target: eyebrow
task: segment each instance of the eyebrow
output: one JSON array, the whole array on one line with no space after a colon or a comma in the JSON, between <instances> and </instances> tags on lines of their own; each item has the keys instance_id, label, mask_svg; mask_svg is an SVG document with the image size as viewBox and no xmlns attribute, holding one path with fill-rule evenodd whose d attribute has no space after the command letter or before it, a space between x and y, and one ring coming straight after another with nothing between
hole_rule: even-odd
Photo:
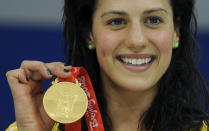
<instances>
[{"instance_id":1,"label":"eyebrow","mask_svg":"<svg viewBox=\"0 0 209 131\"><path fill-rule=\"evenodd\" d=\"M168 11L162 8L153 8L155 9L148 10L143 13L145 14L149 14L155 12L162 11L166 13L167 15L168 13Z\"/></svg>"},{"instance_id":2,"label":"eyebrow","mask_svg":"<svg viewBox=\"0 0 209 131\"><path fill-rule=\"evenodd\" d=\"M101 17L102 17L109 14L113 14L125 16L128 14L122 11L116 11L112 10L114 11L109 11L102 14Z\"/></svg>"},{"instance_id":3,"label":"eyebrow","mask_svg":"<svg viewBox=\"0 0 209 131\"><path fill-rule=\"evenodd\" d=\"M102 17L109 14L114 14L118 15L127 16L128 14L123 11L119 11L111 10L113 11L109 11L102 14L101 17ZM155 8L153 9L152 9L144 11L144 14L149 14L155 12L162 11L166 13L167 15L168 13L165 9L161 8Z\"/></svg>"}]
</instances>

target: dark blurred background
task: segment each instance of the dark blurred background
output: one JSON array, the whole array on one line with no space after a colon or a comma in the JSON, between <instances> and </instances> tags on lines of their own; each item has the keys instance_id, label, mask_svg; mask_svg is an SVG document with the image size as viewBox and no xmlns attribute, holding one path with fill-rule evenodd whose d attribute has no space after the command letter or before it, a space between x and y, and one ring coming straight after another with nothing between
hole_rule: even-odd
<instances>
[{"instance_id":1,"label":"dark blurred background","mask_svg":"<svg viewBox=\"0 0 209 131\"><path fill-rule=\"evenodd\" d=\"M19 67L22 60L40 60L46 62L61 61L65 62L64 49L64 43L62 37L62 25L61 21L62 17L63 0L0 0L0 106L0 130L5 130L9 124L15 121L14 110L13 102L12 97L5 75L8 70L14 69ZM198 40L202 49L202 58L199 65L200 70L206 80L209 80L209 43L209 14L207 10L208 9L209 1L198 0L196 4L197 11L198 17ZM49 85L49 80L44 83L46 89Z\"/></svg>"}]
</instances>

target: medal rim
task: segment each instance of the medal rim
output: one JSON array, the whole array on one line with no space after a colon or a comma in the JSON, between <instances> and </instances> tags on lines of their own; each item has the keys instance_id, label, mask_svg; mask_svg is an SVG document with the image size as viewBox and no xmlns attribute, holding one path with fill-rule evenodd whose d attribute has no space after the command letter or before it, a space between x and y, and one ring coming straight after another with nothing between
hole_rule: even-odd
<instances>
[{"instance_id":1,"label":"medal rim","mask_svg":"<svg viewBox=\"0 0 209 131\"><path fill-rule=\"evenodd\" d=\"M61 123L65 124L70 123L76 122L77 121L82 118L85 114L87 110L88 106L88 99L86 94L84 90L80 87L79 83L75 83L77 84L70 82L58 82L60 83L56 83L50 86L45 93L43 99L43 106L45 111L50 118L55 121ZM70 119L62 121L57 120L50 116L50 112L48 110L47 112L46 99L47 95L51 92L49 91L52 90L55 88L63 88L60 86L64 86L66 87L74 89L73 88L80 90L79 93L79 94L81 93L85 93L83 94L87 97L82 97L84 102L86 103L84 112L82 112L82 114L80 118L72 120L72 118L70 121ZM55 89L58 90L60 89Z\"/></svg>"}]
</instances>

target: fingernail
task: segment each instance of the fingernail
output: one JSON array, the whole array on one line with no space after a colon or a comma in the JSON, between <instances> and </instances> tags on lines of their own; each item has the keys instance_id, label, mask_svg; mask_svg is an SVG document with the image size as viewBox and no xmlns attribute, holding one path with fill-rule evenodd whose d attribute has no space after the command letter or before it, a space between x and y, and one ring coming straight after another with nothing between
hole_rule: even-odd
<instances>
[{"instance_id":1,"label":"fingernail","mask_svg":"<svg viewBox=\"0 0 209 131\"><path fill-rule=\"evenodd\" d=\"M48 69L47 68L47 73L50 77L52 75L51 71Z\"/></svg>"},{"instance_id":2,"label":"fingernail","mask_svg":"<svg viewBox=\"0 0 209 131\"><path fill-rule=\"evenodd\" d=\"M65 73L69 73L69 70L65 69L64 70Z\"/></svg>"}]
</instances>

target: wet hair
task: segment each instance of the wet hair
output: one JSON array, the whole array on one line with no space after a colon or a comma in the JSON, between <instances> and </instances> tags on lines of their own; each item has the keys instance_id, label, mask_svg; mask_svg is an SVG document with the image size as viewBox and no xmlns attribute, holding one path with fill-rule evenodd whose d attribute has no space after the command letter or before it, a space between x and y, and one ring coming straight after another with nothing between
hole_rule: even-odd
<instances>
[{"instance_id":1,"label":"wet hair","mask_svg":"<svg viewBox=\"0 0 209 131\"><path fill-rule=\"evenodd\" d=\"M169 131L173 130L177 131L188 130L192 128L199 130L203 120L208 120L209 118L207 113L209 102L209 95L206 84L198 69L197 65L200 57L200 50L196 38L197 26L194 10L195 0L169 0L173 11L173 19L175 28L179 28L180 36L179 47L173 50L173 52L170 65L166 72L158 82L159 90L151 106L144 114L140 120L144 126L143 127L147 130L151 128L155 131ZM107 103L103 91L100 78L100 67L97 60L96 51L92 51L88 50L87 45L88 36L92 28L93 18L93 14L96 9L97 4L97 0L65 0L64 7L64 14L63 16L64 28L65 52L68 58L66 64L74 66L84 66L88 72L95 90L99 105L105 129L105 130L110 131L112 130L112 126L111 119L107 112ZM83 130L87 130L84 127ZM84 120L83 123L85 127Z\"/></svg>"}]
</instances>

